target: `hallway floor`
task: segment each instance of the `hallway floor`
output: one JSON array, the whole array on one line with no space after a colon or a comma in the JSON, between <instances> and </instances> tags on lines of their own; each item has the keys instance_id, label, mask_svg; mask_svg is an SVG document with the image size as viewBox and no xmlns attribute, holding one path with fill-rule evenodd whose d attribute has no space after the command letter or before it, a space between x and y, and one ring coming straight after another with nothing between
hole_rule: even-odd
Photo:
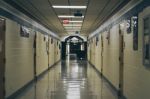
<instances>
[{"instance_id":1,"label":"hallway floor","mask_svg":"<svg viewBox=\"0 0 150 99\"><path fill-rule=\"evenodd\" d=\"M117 96L114 90L112 89L111 88L108 83L104 81L88 63L84 61L71 60L67 60L59 63L48 71L48 72L29 88L27 89L16 98L14 99L117 99Z\"/></svg>"}]
</instances>

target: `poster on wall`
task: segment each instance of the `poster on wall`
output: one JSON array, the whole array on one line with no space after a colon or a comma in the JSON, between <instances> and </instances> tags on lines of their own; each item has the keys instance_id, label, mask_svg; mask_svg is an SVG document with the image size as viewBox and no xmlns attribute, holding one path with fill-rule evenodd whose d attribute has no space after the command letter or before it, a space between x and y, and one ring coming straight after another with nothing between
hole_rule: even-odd
<instances>
[{"instance_id":1,"label":"poster on wall","mask_svg":"<svg viewBox=\"0 0 150 99\"><path fill-rule=\"evenodd\" d=\"M132 17L132 21L133 33L133 50L136 50L134 51L138 50L138 16L136 15Z\"/></svg>"},{"instance_id":2,"label":"poster on wall","mask_svg":"<svg viewBox=\"0 0 150 99\"><path fill-rule=\"evenodd\" d=\"M20 36L23 37L29 38L29 34L30 32L29 28L25 27L26 26L21 26L20 29Z\"/></svg>"},{"instance_id":3,"label":"poster on wall","mask_svg":"<svg viewBox=\"0 0 150 99\"><path fill-rule=\"evenodd\" d=\"M127 22L126 27L127 30L126 30L129 35L131 32L131 18L129 18L131 17L127 18Z\"/></svg>"},{"instance_id":4,"label":"poster on wall","mask_svg":"<svg viewBox=\"0 0 150 99\"><path fill-rule=\"evenodd\" d=\"M144 17L143 24L143 33L144 31L143 36L143 55L144 53L143 57L143 61L145 66L150 66L150 16L145 18Z\"/></svg>"}]
</instances>

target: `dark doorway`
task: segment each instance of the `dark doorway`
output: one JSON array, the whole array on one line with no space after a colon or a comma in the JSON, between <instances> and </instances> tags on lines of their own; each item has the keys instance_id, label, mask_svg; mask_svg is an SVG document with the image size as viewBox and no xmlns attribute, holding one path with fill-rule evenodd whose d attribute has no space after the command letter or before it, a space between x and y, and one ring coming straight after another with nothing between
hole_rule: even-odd
<instances>
[{"instance_id":1,"label":"dark doorway","mask_svg":"<svg viewBox=\"0 0 150 99\"><path fill-rule=\"evenodd\" d=\"M62 54L61 55L63 60L67 59L66 58L66 56L71 55L75 55L76 56L78 60L86 60L87 58L87 42L84 41L81 37L77 36L70 36L64 40L66 41L64 42L62 42L62 47L61 51L62 49Z\"/></svg>"},{"instance_id":2,"label":"dark doorway","mask_svg":"<svg viewBox=\"0 0 150 99\"><path fill-rule=\"evenodd\" d=\"M5 20L1 18L0 19L0 99L4 99L5 95L5 90L4 92L5 88L5 80L4 82L5 78L4 80L5 68Z\"/></svg>"}]
</instances>

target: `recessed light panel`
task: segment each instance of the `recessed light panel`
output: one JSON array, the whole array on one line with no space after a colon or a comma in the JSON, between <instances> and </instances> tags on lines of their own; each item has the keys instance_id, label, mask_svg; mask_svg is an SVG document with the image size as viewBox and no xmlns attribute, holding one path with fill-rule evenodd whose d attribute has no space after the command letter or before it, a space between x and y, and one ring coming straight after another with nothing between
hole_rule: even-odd
<instances>
[{"instance_id":1,"label":"recessed light panel","mask_svg":"<svg viewBox=\"0 0 150 99\"><path fill-rule=\"evenodd\" d=\"M68 26L77 27L81 27L83 25L81 24L63 24L63 26Z\"/></svg>"},{"instance_id":2,"label":"recessed light panel","mask_svg":"<svg viewBox=\"0 0 150 99\"><path fill-rule=\"evenodd\" d=\"M82 23L84 21L69 21L69 23Z\"/></svg>"},{"instance_id":3,"label":"recessed light panel","mask_svg":"<svg viewBox=\"0 0 150 99\"><path fill-rule=\"evenodd\" d=\"M56 5L51 6L54 8L58 8L71 9L86 9L88 7L86 6L66 6Z\"/></svg>"},{"instance_id":4,"label":"recessed light panel","mask_svg":"<svg viewBox=\"0 0 150 99\"><path fill-rule=\"evenodd\" d=\"M60 15L57 17L62 18L84 18L84 16L79 17L70 15Z\"/></svg>"},{"instance_id":5,"label":"recessed light panel","mask_svg":"<svg viewBox=\"0 0 150 99\"><path fill-rule=\"evenodd\" d=\"M76 27L68 26L63 27L66 29L81 29L81 27Z\"/></svg>"}]
</instances>

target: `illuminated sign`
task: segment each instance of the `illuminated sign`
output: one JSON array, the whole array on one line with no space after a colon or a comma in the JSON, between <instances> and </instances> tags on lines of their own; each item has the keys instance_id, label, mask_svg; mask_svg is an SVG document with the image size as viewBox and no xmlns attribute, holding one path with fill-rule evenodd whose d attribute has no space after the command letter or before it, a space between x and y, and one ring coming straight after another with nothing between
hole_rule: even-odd
<instances>
[{"instance_id":1,"label":"illuminated sign","mask_svg":"<svg viewBox=\"0 0 150 99\"><path fill-rule=\"evenodd\" d=\"M63 24L69 24L69 20L68 19L64 19L63 22Z\"/></svg>"}]
</instances>

